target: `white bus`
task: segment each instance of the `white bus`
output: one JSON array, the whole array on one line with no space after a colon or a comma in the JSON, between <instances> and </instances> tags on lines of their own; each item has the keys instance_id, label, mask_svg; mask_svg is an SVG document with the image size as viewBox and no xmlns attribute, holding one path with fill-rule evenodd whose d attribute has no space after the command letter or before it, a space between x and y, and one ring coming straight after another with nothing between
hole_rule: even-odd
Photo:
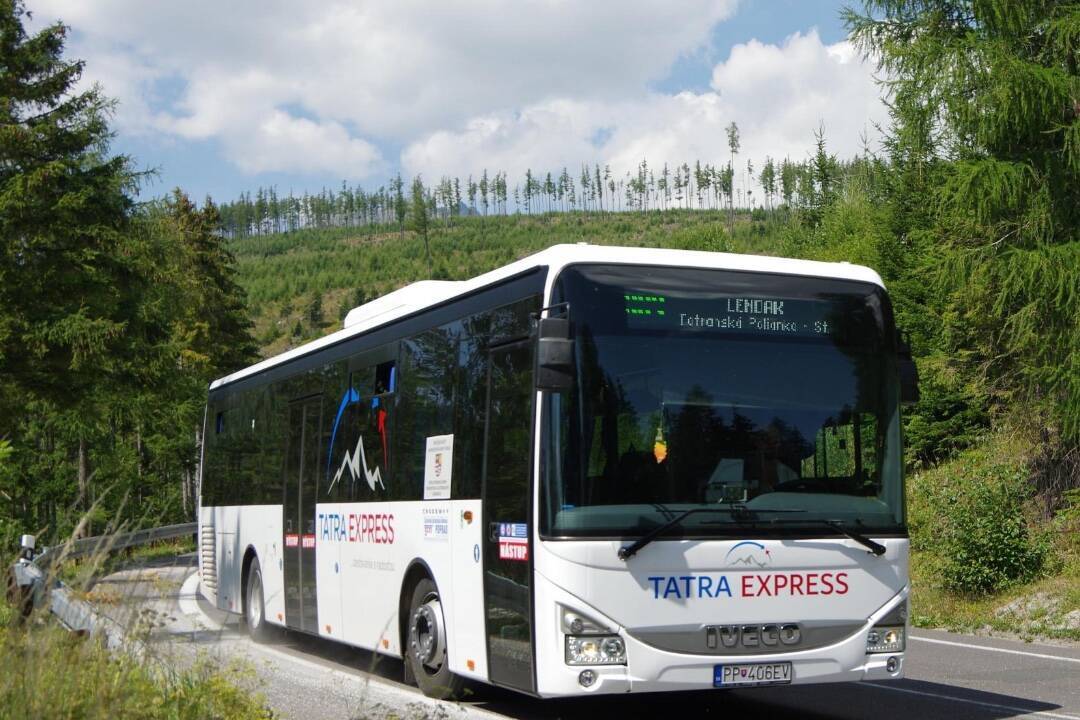
<instances>
[{"instance_id":1,"label":"white bus","mask_svg":"<svg viewBox=\"0 0 1080 720\"><path fill-rule=\"evenodd\" d=\"M901 678L903 671L909 586L899 404L918 390L880 277L865 267L717 253L562 244L466 282L419 282L352 310L341 330L210 384L199 508L201 593L218 608L240 614L256 640L273 624L404 659L405 675L430 696L447 697L469 678L541 697Z\"/></svg>"}]
</instances>

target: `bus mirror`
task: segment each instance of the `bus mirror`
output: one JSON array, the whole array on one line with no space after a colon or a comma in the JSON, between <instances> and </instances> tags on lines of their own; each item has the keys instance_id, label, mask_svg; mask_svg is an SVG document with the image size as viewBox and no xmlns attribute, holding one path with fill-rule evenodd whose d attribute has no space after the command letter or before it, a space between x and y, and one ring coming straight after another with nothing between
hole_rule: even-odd
<instances>
[{"instance_id":1,"label":"bus mirror","mask_svg":"<svg viewBox=\"0 0 1080 720\"><path fill-rule=\"evenodd\" d=\"M542 391L565 392L573 387L574 351L574 342L571 336L570 321L565 318L548 318L540 318L538 325L537 370L537 388Z\"/></svg>"},{"instance_id":2,"label":"bus mirror","mask_svg":"<svg viewBox=\"0 0 1080 720\"><path fill-rule=\"evenodd\" d=\"M910 346L907 339L898 334L897 343L897 354L900 388L900 399L902 405L912 405L918 402L920 398L920 394L918 385L919 379L917 367L912 357Z\"/></svg>"}]
</instances>

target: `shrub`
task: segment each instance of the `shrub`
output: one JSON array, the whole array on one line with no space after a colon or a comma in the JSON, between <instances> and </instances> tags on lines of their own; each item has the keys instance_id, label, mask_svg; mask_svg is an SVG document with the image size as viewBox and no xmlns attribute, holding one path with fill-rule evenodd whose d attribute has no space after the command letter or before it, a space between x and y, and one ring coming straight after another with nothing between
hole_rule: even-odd
<instances>
[{"instance_id":1,"label":"shrub","mask_svg":"<svg viewBox=\"0 0 1080 720\"><path fill-rule=\"evenodd\" d=\"M965 496L958 498L952 510L948 529L944 537L944 581L948 588L967 594L986 594L1001 590L1013 584L1030 580L1041 570L1047 551L1047 544L1043 539L1032 536L1027 527L1024 504L1029 493L1025 488L1026 472L1015 471L999 479L991 478L968 487Z\"/></svg>"}]
</instances>

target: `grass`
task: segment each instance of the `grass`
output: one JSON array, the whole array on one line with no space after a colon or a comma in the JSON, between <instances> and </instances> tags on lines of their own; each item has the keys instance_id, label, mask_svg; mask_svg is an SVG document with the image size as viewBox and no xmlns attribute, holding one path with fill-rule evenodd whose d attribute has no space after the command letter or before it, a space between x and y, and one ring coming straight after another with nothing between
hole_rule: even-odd
<instances>
[{"instance_id":1,"label":"grass","mask_svg":"<svg viewBox=\"0 0 1080 720\"><path fill-rule=\"evenodd\" d=\"M911 564L912 586L912 621L915 626L971 633L990 633L1016 636L1029 641L1046 639L1080 641L1080 566L1075 562L1064 568L1061 573L1012 587L999 593L981 596L962 595L948 590L941 581L940 563L933 553L922 551L912 553Z\"/></svg>"},{"instance_id":2,"label":"grass","mask_svg":"<svg viewBox=\"0 0 1080 720\"><path fill-rule=\"evenodd\" d=\"M179 669L146 657L136 658L123 652L109 652L96 639L80 637L54 625L47 616L37 616L25 622L16 622L13 610L0 600L0 663L6 670L0 674L0 720L37 720L52 718L159 720L233 720L274 717L259 694L253 691L254 679L251 670L241 665L222 666L203 660Z\"/></svg>"}]
</instances>

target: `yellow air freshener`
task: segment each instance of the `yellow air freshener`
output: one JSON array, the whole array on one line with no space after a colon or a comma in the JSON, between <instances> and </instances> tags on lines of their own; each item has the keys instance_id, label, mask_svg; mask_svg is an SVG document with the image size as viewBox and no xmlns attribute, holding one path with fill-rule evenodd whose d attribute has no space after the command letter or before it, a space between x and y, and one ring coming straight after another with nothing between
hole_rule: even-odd
<instances>
[{"instance_id":1,"label":"yellow air freshener","mask_svg":"<svg viewBox=\"0 0 1080 720\"><path fill-rule=\"evenodd\" d=\"M661 463L667 458L667 445L662 432L662 428L658 428L654 444L653 452L657 463Z\"/></svg>"}]
</instances>

